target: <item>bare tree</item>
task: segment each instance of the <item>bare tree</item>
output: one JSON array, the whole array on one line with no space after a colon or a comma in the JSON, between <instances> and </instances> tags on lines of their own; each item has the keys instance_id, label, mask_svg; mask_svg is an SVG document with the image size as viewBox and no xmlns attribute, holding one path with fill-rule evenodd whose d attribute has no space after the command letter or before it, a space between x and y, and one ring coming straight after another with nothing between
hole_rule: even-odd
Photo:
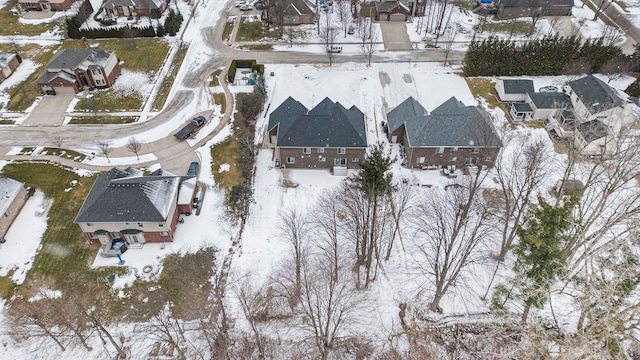
<instances>
[{"instance_id":1,"label":"bare tree","mask_svg":"<svg viewBox=\"0 0 640 360\"><path fill-rule=\"evenodd\" d=\"M592 21L596 21L600 15L602 13L606 11L613 2L612 0L596 0L592 1L595 6L594 16L592 20Z\"/></svg>"},{"instance_id":2,"label":"bare tree","mask_svg":"<svg viewBox=\"0 0 640 360\"><path fill-rule=\"evenodd\" d=\"M563 72L564 74L568 75L567 81L571 82L581 77L585 74L588 74L591 70L591 66L586 61L582 60L576 60L578 61L573 61L569 63L564 67Z\"/></svg>"},{"instance_id":3,"label":"bare tree","mask_svg":"<svg viewBox=\"0 0 640 360\"><path fill-rule=\"evenodd\" d=\"M234 292L243 312L245 318L248 322L251 330L256 347L257 355L257 359L264 359L266 352L266 332L263 328L262 323L269 319L269 315L271 303L270 295L272 291L271 289L264 290L256 288L250 276L246 276L237 283L234 289Z\"/></svg>"},{"instance_id":4,"label":"bare tree","mask_svg":"<svg viewBox=\"0 0 640 360\"><path fill-rule=\"evenodd\" d=\"M110 162L109 155L113 149L112 148L110 143L105 141L100 141L98 144L98 148L107 159L109 163Z\"/></svg>"},{"instance_id":5,"label":"bare tree","mask_svg":"<svg viewBox=\"0 0 640 360\"><path fill-rule=\"evenodd\" d=\"M56 146L60 151L65 141L61 134L55 133L50 135L51 139L51 140Z\"/></svg>"},{"instance_id":6,"label":"bare tree","mask_svg":"<svg viewBox=\"0 0 640 360\"><path fill-rule=\"evenodd\" d=\"M134 137L130 137L127 144L127 149L135 154L137 158L138 161L139 159L139 153L142 147L142 143L141 143Z\"/></svg>"},{"instance_id":7,"label":"bare tree","mask_svg":"<svg viewBox=\"0 0 640 360\"><path fill-rule=\"evenodd\" d=\"M449 27L449 31L445 30L445 32L443 36L443 49L445 57L444 61L444 65L446 66L451 51L457 35L457 26L453 25L450 29Z\"/></svg>"},{"instance_id":8,"label":"bare tree","mask_svg":"<svg viewBox=\"0 0 640 360\"><path fill-rule=\"evenodd\" d=\"M44 297L36 301L20 294L11 302L9 309L9 314L10 334L15 338L20 339L24 339L33 337L52 341L63 351L67 350L64 341L64 336L54 304L58 300Z\"/></svg>"},{"instance_id":9,"label":"bare tree","mask_svg":"<svg viewBox=\"0 0 640 360\"><path fill-rule=\"evenodd\" d=\"M360 38L362 41L362 50L367 58L368 62L368 66L371 66L371 60L375 52L377 47L378 37L378 32L373 29L372 21L366 19L361 22L364 24L364 29L361 29Z\"/></svg>"},{"instance_id":10,"label":"bare tree","mask_svg":"<svg viewBox=\"0 0 640 360\"><path fill-rule=\"evenodd\" d=\"M344 33L344 37L346 38L349 25L352 19L350 0L340 0L333 3L333 10L336 14L339 23Z\"/></svg>"},{"instance_id":11,"label":"bare tree","mask_svg":"<svg viewBox=\"0 0 640 360\"><path fill-rule=\"evenodd\" d=\"M320 28L320 37L323 43L324 48L327 54L330 66L332 65L335 54L334 49L335 42L337 35L337 28L333 27L332 18L332 13L326 13L321 14L319 22L323 22Z\"/></svg>"},{"instance_id":12,"label":"bare tree","mask_svg":"<svg viewBox=\"0 0 640 360\"><path fill-rule=\"evenodd\" d=\"M275 25L280 37L282 37L284 33L285 21L285 10L290 4L290 2L283 0L270 0L267 4L266 14L267 14L266 18L267 24L272 21Z\"/></svg>"},{"instance_id":13,"label":"bare tree","mask_svg":"<svg viewBox=\"0 0 640 360\"><path fill-rule=\"evenodd\" d=\"M611 59L604 63L600 69L600 73L605 74L608 79L608 83L621 77L632 69L632 63L628 59L621 57L616 57Z\"/></svg>"},{"instance_id":14,"label":"bare tree","mask_svg":"<svg viewBox=\"0 0 640 360\"><path fill-rule=\"evenodd\" d=\"M414 265L423 276L427 277L427 281L432 282L434 287L434 294L429 306L432 311L441 311L440 301L450 288L459 282L461 274L468 266L479 260L480 256L479 247L488 238L492 235L493 226L490 220L490 212L486 206L481 203L480 182L475 182L469 178L465 178L463 184L449 186L447 190L433 189L426 193L413 208L413 215L411 219L415 235L411 252L414 259Z\"/></svg>"}]
</instances>

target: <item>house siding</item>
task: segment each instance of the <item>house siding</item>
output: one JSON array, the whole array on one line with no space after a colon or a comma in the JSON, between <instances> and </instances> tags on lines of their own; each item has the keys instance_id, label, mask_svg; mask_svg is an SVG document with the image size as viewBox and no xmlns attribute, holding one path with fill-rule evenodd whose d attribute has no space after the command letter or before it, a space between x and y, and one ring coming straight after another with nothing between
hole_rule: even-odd
<instances>
[{"instance_id":1,"label":"house siding","mask_svg":"<svg viewBox=\"0 0 640 360\"><path fill-rule=\"evenodd\" d=\"M74 88L74 93L76 93L80 91L78 86L76 82L71 82L61 78L57 77L52 80L46 84L38 84L39 87L42 93L44 93L48 90L55 90L56 87Z\"/></svg>"},{"instance_id":2,"label":"house siding","mask_svg":"<svg viewBox=\"0 0 640 360\"><path fill-rule=\"evenodd\" d=\"M27 199L27 194L26 190L23 185L9 206L5 214L0 214L0 238L5 237L6 233L17 216L19 214Z\"/></svg>"},{"instance_id":3,"label":"house siding","mask_svg":"<svg viewBox=\"0 0 640 360\"><path fill-rule=\"evenodd\" d=\"M345 148L345 154L338 154L338 148L325 148L324 153L319 153L317 148L311 148L311 154L303 154L303 148L285 148L279 147L279 159L280 163L283 168L302 169L329 169L333 168L335 158L342 158L347 159L345 167L352 169L359 169L359 163L352 160L356 158L362 161L366 152L366 148ZM290 157L295 158L295 163L289 164L286 159ZM319 159L320 155L326 159L324 162Z\"/></svg>"},{"instance_id":4,"label":"house siding","mask_svg":"<svg viewBox=\"0 0 640 360\"><path fill-rule=\"evenodd\" d=\"M406 147L407 153L405 166L411 168L416 168L420 169L426 167L435 166L439 168L446 167L450 165L455 165L458 169L466 166L466 159L476 159L476 164L492 167L500 151L500 148L482 148L478 149L478 153L473 153L473 148L459 148L456 152L453 147L444 147L443 153L437 153L437 147ZM417 163L418 157L425 157L424 163Z\"/></svg>"}]
</instances>

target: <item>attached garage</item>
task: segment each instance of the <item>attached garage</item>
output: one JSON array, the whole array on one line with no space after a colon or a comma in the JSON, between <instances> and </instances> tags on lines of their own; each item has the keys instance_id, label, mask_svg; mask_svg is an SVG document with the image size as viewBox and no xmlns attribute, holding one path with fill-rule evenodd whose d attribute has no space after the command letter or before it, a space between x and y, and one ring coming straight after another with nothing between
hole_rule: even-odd
<instances>
[{"instance_id":1,"label":"attached garage","mask_svg":"<svg viewBox=\"0 0 640 360\"><path fill-rule=\"evenodd\" d=\"M398 14L390 14L389 17L389 21L400 21L404 22L407 21L407 17L406 15L401 13L396 13Z\"/></svg>"},{"instance_id":2,"label":"attached garage","mask_svg":"<svg viewBox=\"0 0 640 360\"><path fill-rule=\"evenodd\" d=\"M54 86L53 89L56 93L57 94L76 94L74 87L68 86L67 87L63 86Z\"/></svg>"}]
</instances>

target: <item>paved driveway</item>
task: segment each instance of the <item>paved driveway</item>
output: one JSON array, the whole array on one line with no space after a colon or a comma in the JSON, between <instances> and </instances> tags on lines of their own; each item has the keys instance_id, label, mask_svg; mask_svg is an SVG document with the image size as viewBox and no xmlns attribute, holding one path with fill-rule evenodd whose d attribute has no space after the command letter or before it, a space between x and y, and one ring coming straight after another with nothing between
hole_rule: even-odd
<instances>
[{"instance_id":1,"label":"paved driveway","mask_svg":"<svg viewBox=\"0 0 640 360\"><path fill-rule=\"evenodd\" d=\"M385 48L387 50L411 50L412 48L409 37L407 31L406 24L403 22L393 22L386 21L382 22L379 22L381 30Z\"/></svg>"},{"instance_id":2,"label":"paved driveway","mask_svg":"<svg viewBox=\"0 0 640 360\"><path fill-rule=\"evenodd\" d=\"M35 107L31 113L23 123L23 125L30 126L40 126L44 125L48 126L57 125L62 125L66 114L66 110L71 102L75 95L63 94L53 96L49 95L43 97L39 104Z\"/></svg>"}]
</instances>

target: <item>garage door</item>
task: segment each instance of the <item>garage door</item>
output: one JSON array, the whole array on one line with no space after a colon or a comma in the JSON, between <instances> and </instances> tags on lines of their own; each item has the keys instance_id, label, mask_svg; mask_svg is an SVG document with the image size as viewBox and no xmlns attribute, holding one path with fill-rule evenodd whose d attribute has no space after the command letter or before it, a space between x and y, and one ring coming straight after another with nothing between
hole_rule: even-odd
<instances>
[{"instance_id":1,"label":"garage door","mask_svg":"<svg viewBox=\"0 0 640 360\"><path fill-rule=\"evenodd\" d=\"M67 87L55 86L57 87L53 87L53 88L57 95L58 94L75 94L75 91L73 87Z\"/></svg>"},{"instance_id":2,"label":"garage door","mask_svg":"<svg viewBox=\"0 0 640 360\"><path fill-rule=\"evenodd\" d=\"M392 21L406 21L406 18L404 14L391 14L389 20Z\"/></svg>"}]
</instances>

